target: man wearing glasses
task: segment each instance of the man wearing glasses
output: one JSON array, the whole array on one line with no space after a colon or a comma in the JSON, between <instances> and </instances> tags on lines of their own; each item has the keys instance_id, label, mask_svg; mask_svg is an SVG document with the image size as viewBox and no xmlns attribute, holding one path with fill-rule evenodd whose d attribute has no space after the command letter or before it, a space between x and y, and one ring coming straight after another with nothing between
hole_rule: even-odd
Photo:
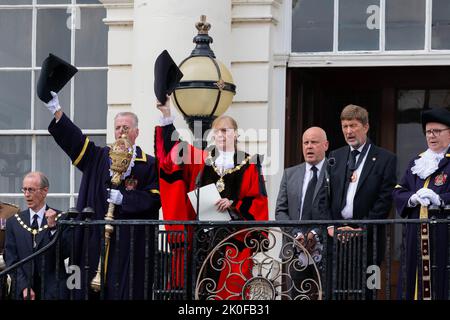
<instances>
[{"instance_id":1,"label":"man wearing glasses","mask_svg":"<svg viewBox=\"0 0 450 320\"><path fill-rule=\"evenodd\" d=\"M420 208L432 205L442 208L450 203L450 154L449 150L450 142L450 112L443 108L437 108L422 112L422 124L428 149L411 160L403 177L393 192L397 213L403 217L411 219L428 218L428 216L421 217L427 212ZM443 224L436 225L433 233L426 239L431 246L422 260L431 258L430 265L438 267L431 275L431 288L423 290L428 280L424 272L422 275L422 263L418 257L418 224L407 224L406 229L405 244L406 252L406 288L402 288L402 279L405 275L399 278L399 294L406 290L406 299L425 299L432 294L435 299L447 299L448 287L448 276L445 269L448 257L448 244L447 225ZM439 213L436 218L446 218L444 213ZM431 260L436 256L436 261ZM432 237L436 236L436 242ZM436 247L432 246L435 241Z\"/></svg>"},{"instance_id":2,"label":"man wearing glasses","mask_svg":"<svg viewBox=\"0 0 450 320\"><path fill-rule=\"evenodd\" d=\"M53 237L56 231L56 221L60 216L58 211L49 207L46 203L46 198L49 188L49 182L47 177L41 172L30 172L24 176L22 191L28 208L8 219L6 225L5 256L5 260L7 267L16 263L29 256L49 243ZM55 299L64 298L65 286L63 259L60 259L61 263L58 282L55 271L56 263L56 254L55 250L51 250L42 257L38 258L31 262L24 265L11 274L14 280L13 292L12 293L13 297L17 299L35 300L44 299Z\"/></svg>"}]
</instances>

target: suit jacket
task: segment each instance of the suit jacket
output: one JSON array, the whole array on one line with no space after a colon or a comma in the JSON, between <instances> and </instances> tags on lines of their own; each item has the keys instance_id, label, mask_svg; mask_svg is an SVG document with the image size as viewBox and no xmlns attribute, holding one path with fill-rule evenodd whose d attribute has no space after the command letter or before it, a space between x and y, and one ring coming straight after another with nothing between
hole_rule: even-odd
<instances>
[{"instance_id":1,"label":"suit jacket","mask_svg":"<svg viewBox=\"0 0 450 320\"><path fill-rule=\"evenodd\" d=\"M276 220L287 220L300 221L299 208L301 208L303 182L306 170L306 163L301 164L287 169L285 169L280 186L277 200L275 216ZM312 216L312 220L324 220L331 219L329 208L329 181L327 169L327 158L325 161L319 173L316 187L313 195ZM292 228L292 230L284 229L288 232L293 236L298 232L306 233L314 226L310 225L309 226L297 227ZM322 234L316 229L315 229L318 234Z\"/></svg>"},{"instance_id":2,"label":"suit jacket","mask_svg":"<svg viewBox=\"0 0 450 320\"><path fill-rule=\"evenodd\" d=\"M392 192L396 183L396 156L390 152L371 143L358 183L353 203L353 219L386 219L392 205ZM343 219L341 213L343 206L343 201L346 196L345 182L346 178L347 163L350 155L350 147L346 146L331 152L329 156L329 167L331 192L331 211L333 219Z\"/></svg>"},{"instance_id":3,"label":"suit jacket","mask_svg":"<svg viewBox=\"0 0 450 320\"><path fill-rule=\"evenodd\" d=\"M53 248L45 254L34 260L33 263L29 262L18 268L16 273L13 272L10 274L15 281L15 290L12 295L17 299L22 299L22 290L30 285L40 299L58 299L65 298L65 272L63 258L60 258L59 279L58 284L56 280L56 250ZM47 245L52 239L54 235L51 234L51 230L46 229L38 233L35 238L36 246L33 251L32 237L31 233L24 229L19 223L15 216L7 219L6 228L5 255L5 262L8 267L27 257L36 251ZM35 284L32 275L34 274L45 284L43 297L33 287ZM19 212L19 217L27 226L31 226L29 209ZM47 221L44 215L41 226L47 225Z\"/></svg>"},{"instance_id":4,"label":"suit jacket","mask_svg":"<svg viewBox=\"0 0 450 320\"><path fill-rule=\"evenodd\" d=\"M353 202L353 219L386 219L392 206L392 192L396 183L396 156L390 152L371 143L371 145L361 172ZM341 213L344 206L344 199L347 193L346 186L346 176L347 165L350 155L350 147L346 146L331 152L329 156L329 166L331 191L331 213L334 220L343 220ZM375 263L380 265L384 257L385 245L385 232L384 227L377 227L377 250ZM367 264L373 263L373 241L372 228L369 226L367 237Z\"/></svg>"}]
</instances>

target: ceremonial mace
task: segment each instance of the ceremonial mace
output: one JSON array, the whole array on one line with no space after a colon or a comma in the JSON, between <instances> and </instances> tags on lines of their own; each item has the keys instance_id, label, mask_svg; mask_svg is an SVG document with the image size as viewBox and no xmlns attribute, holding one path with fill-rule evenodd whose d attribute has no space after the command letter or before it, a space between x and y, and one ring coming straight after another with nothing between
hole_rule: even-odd
<instances>
[{"instance_id":1,"label":"ceremonial mace","mask_svg":"<svg viewBox=\"0 0 450 320\"><path fill-rule=\"evenodd\" d=\"M110 169L113 174L111 181L112 188L117 189L121 183L121 177L124 172L126 172L131 162L133 151L133 147L131 143L128 139L126 133L123 133L110 148L109 155L111 162ZM104 230L105 234L105 253L104 274L104 278L106 282L106 277L110 240L115 227L107 223ZM100 255L97 269L95 277L91 280L91 288L96 292L100 292L101 282L101 255ZM104 219L108 221L114 220L114 214L115 204L110 202Z\"/></svg>"}]
</instances>

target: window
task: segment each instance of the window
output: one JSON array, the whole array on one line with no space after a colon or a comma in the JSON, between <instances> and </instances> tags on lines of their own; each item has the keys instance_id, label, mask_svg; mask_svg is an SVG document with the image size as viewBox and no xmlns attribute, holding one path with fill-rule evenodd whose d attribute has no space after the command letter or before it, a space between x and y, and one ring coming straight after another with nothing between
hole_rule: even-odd
<instances>
[{"instance_id":1,"label":"window","mask_svg":"<svg viewBox=\"0 0 450 320\"><path fill-rule=\"evenodd\" d=\"M360 50L378 50L379 46L379 29L370 27L368 25L368 19L369 15L367 13L368 8L375 6L379 6L379 0L340 0L339 5L339 51Z\"/></svg>"},{"instance_id":2,"label":"window","mask_svg":"<svg viewBox=\"0 0 450 320\"><path fill-rule=\"evenodd\" d=\"M333 0L303 0L297 1L293 0L292 27L292 51L297 52L333 51L333 14L334 10L333 5Z\"/></svg>"},{"instance_id":3,"label":"window","mask_svg":"<svg viewBox=\"0 0 450 320\"><path fill-rule=\"evenodd\" d=\"M369 52L415 51L430 52L434 50L450 50L450 1L446 0L292 0L292 52L332 52L336 53Z\"/></svg>"},{"instance_id":4,"label":"window","mask_svg":"<svg viewBox=\"0 0 450 320\"><path fill-rule=\"evenodd\" d=\"M426 0L397 0L395 1L386 1L386 50L423 50L425 43L425 21L426 17L425 13L426 9Z\"/></svg>"},{"instance_id":5,"label":"window","mask_svg":"<svg viewBox=\"0 0 450 320\"><path fill-rule=\"evenodd\" d=\"M432 49L450 49L450 1L446 0L434 0L432 8Z\"/></svg>"},{"instance_id":6,"label":"window","mask_svg":"<svg viewBox=\"0 0 450 320\"><path fill-rule=\"evenodd\" d=\"M415 156L427 149L426 143L421 122L421 112L429 108L445 108L450 109L450 90L446 89L403 89L398 91L397 96L397 142L396 153L398 158L397 167L403 170L407 167L410 160ZM405 172L398 172L400 178Z\"/></svg>"},{"instance_id":7,"label":"window","mask_svg":"<svg viewBox=\"0 0 450 320\"><path fill-rule=\"evenodd\" d=\"M20 190L24 174L32 170L38 170L47 175L50 181L48 204L62 210L66 210L75 205L81 175L49 134L47 128L52 116L37 96L35 92L42 62L50 52L74 64L80 70L58 95L64 112L97 144L104 145L106 141L107 85L107 27L102 21L106 15L105 7L97 0L0 0L0 42L6 45L0 47L0 200L17 204L22 208L27 208Z\"/></svg>"}]
</instances>

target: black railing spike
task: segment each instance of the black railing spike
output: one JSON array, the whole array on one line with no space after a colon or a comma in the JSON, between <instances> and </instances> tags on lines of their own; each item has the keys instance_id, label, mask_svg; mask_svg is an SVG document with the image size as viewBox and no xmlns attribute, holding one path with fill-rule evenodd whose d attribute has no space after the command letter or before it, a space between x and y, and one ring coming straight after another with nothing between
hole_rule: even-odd
<instances>
[{"instance_id":1,"label":"black railing spike","mask_svg":"<svg viewBox=\"0 0 450 320\"><path fill-rule=\"evenodd\" d=\"M89 207L85 207L82 212L83 215L85 220L90 220L94 214L94 212L93 208Z\"/></svg>"},{"instance_id":2,"label":"black railing spike","mask_svg":"<svg viewBox=\"0 0 450 320\"><path fill-rule=\"evenodd\" d=\"M67 213L68 217L68 218L72 220L76 218L79 214L79 211L75 207L71 207L71 209L70 207Z\"/></svg>"},{"instance_id":3,"label":"black railing spike","mask_svg":"<svg viewBox=\"0 0 450 320\"><path fill-rule=\"evenodd\" d=\"M428 211L430 219L435 220L437 215L440 213L440 207L435 205L430 205Z\"/></svg>"},{"instance_id":4,"label":"black railing spike","mask_svg":"<svg viewBox=\"0 0 450 320\"><path fill-rule=\"evenodd\" d=\"M444 212L448 215L446 216L450 216L450 205L446 205L444 208Z\"/></svg>"}]
</instances>

